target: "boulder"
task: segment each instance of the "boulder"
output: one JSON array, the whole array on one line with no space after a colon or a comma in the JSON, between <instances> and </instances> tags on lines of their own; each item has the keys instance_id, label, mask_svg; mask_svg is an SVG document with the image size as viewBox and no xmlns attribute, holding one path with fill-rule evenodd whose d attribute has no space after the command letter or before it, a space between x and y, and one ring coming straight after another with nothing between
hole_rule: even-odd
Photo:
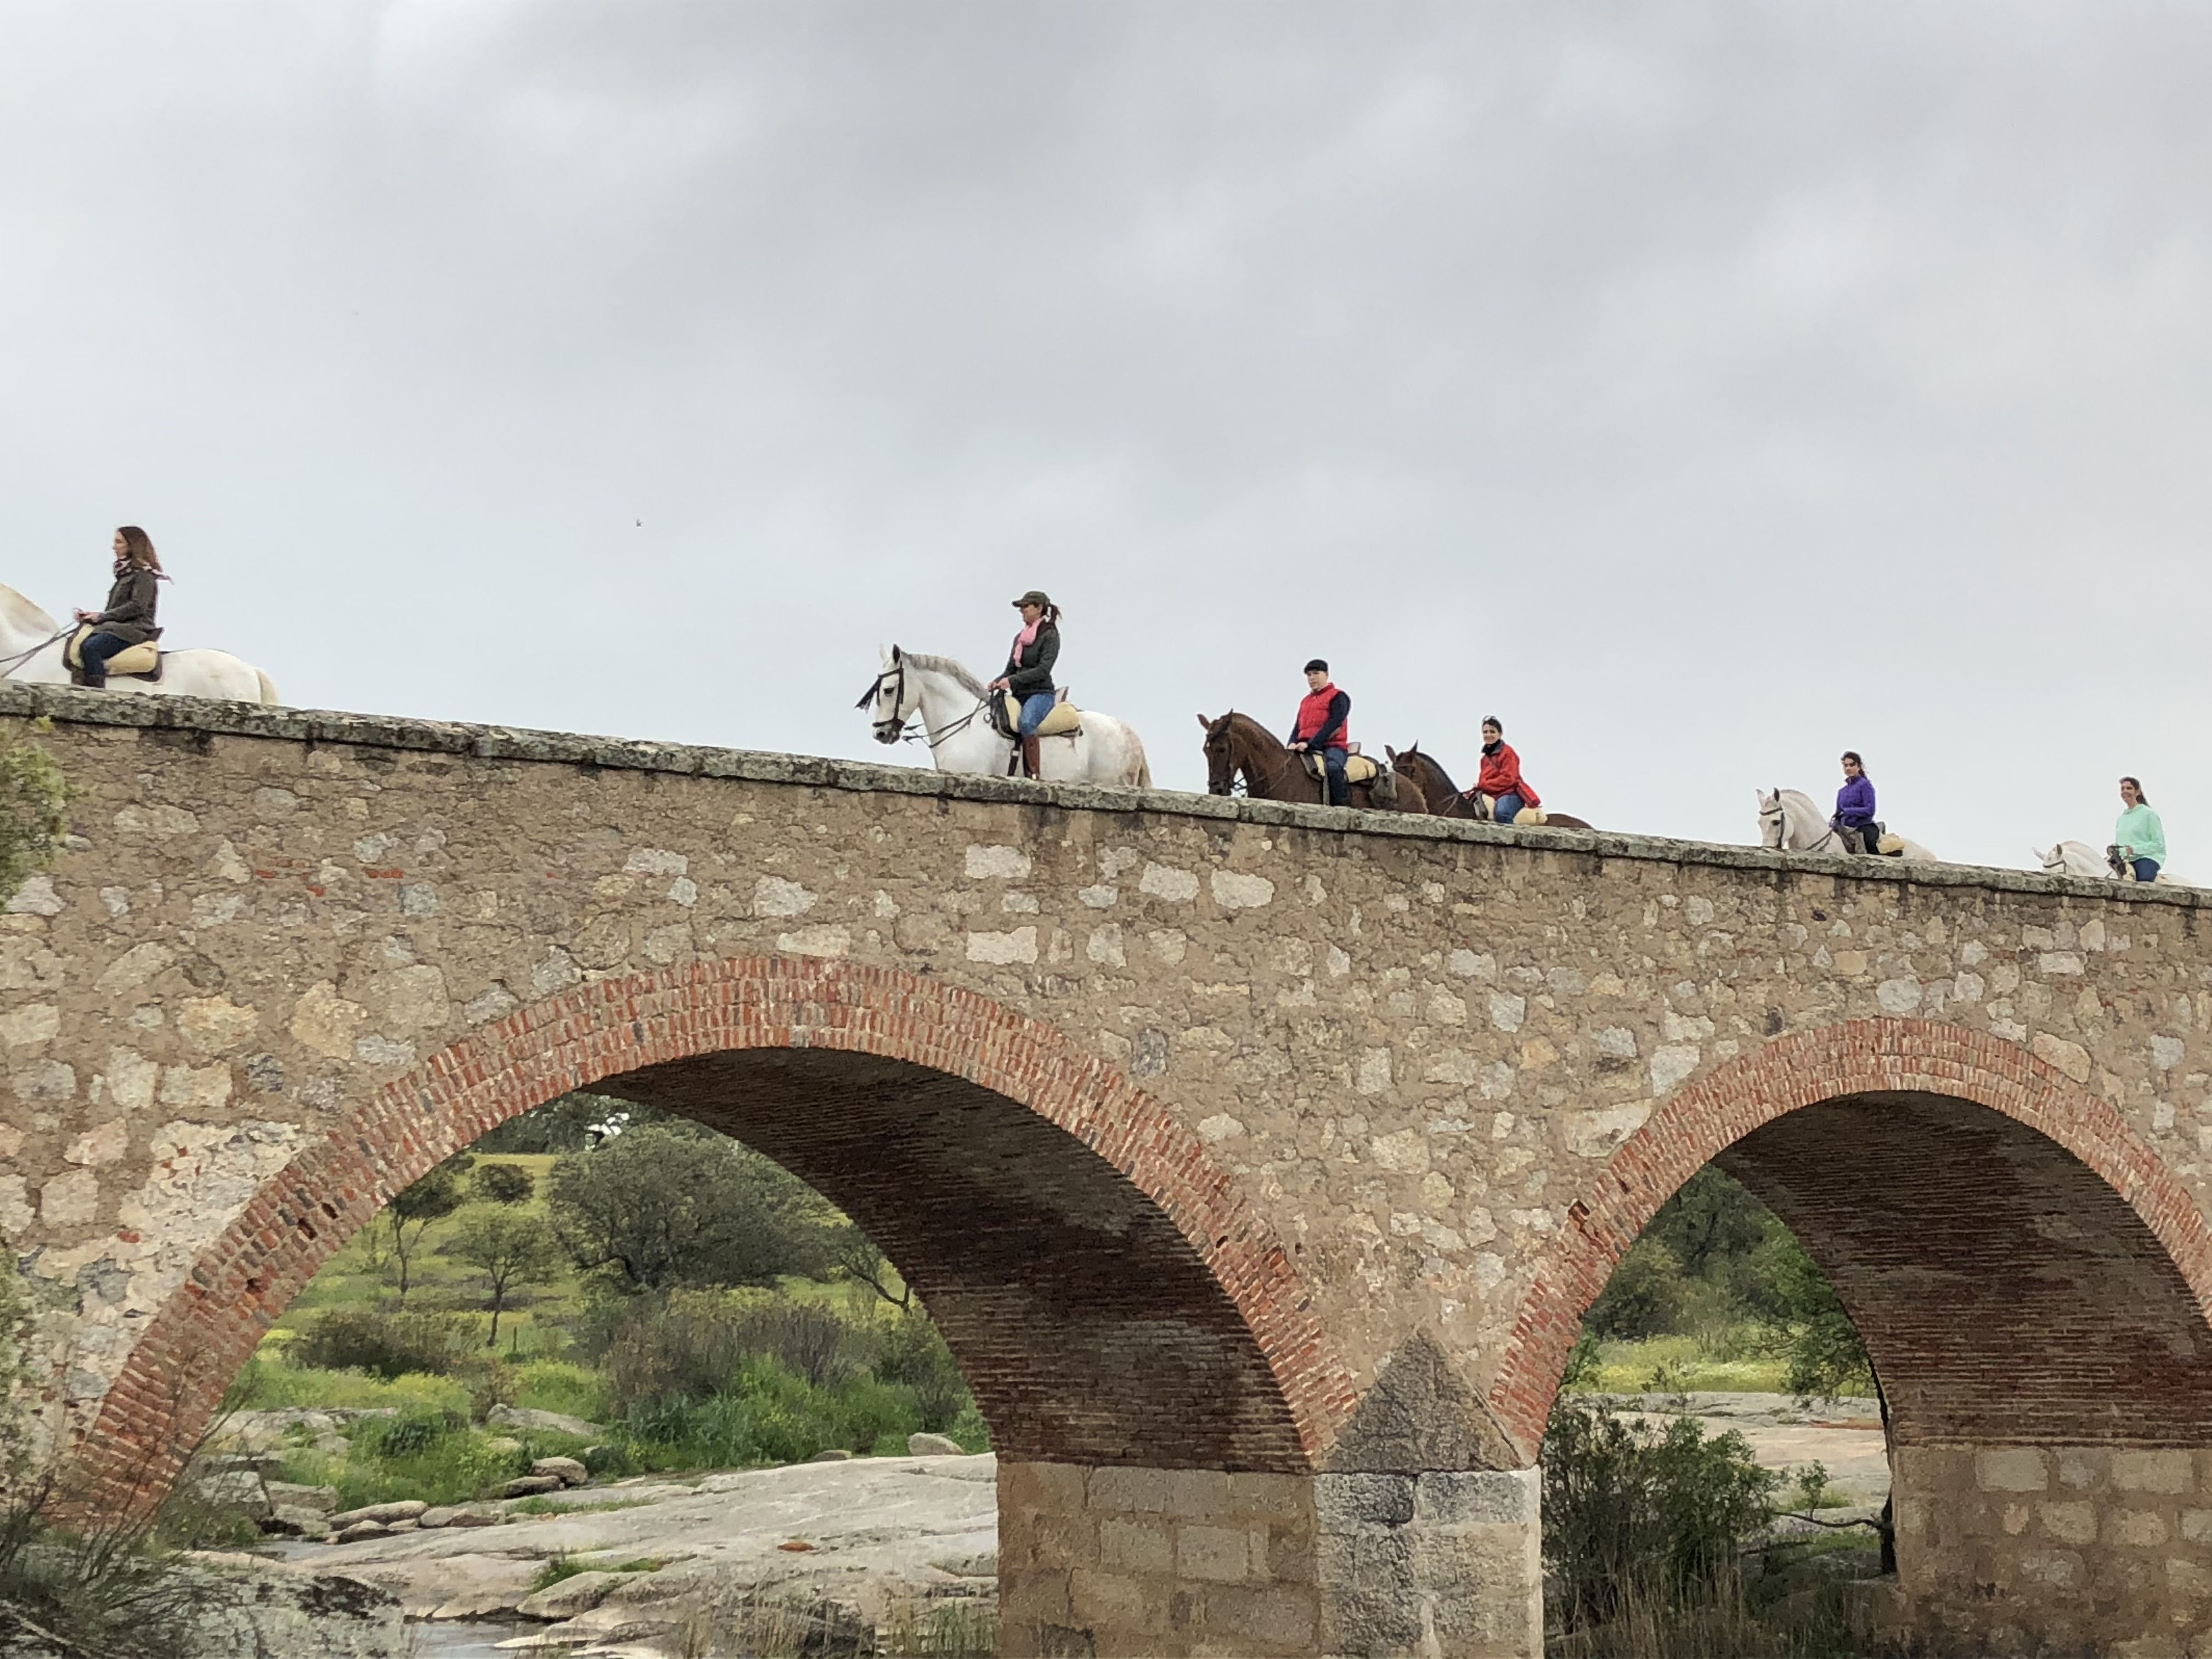
<instances>
[{"instance_id":1,"label":"boulder","mask_svg":"<svg viewBox=\"0 0 2212 1659\"><path fill-rule=\"evenodd\" d=\"M581 1486L589 1480L589 1471L583 1463L575 1459L563 1456L550 1456L535 1459L529 1468L532 1476L552 1476L566 1486Z\"/></svg>"},{"instance_id":2,"label":"boulder","mask_svg":"<svg viewBox=\"0 0 2212 1659\"><path fill-rule=\"evenodd\" d=\"M484 1449L487 1452L501 1455L509 1455L524 1451L522 1442L508 1437L494 1437L484 1442Z\"/></svg>"},{"instance_id":3,"label":"boulder","mask_svg":"<svg viewBox=\"0 0 2212 1659\"><path fill-rule=\"evenodd\" d=\"M327 1538L331 1531L328 1516L320 1510L289 1504L278 1504L258 1522L260 1528L264 1534L319 1540Z\"/></svg>"},{"instance_id":4,"label":"boulder","mask_svg":"<svg viewBox=\"0 0 2212 1659\"><path fill-rule=\"evenodd\" d=\"M845 1448L829 1448L817 1452L805 1461L811 1462L826 1462L850 1461L854 1456L853 1452Z\"/></svg>"},{"instance_id":5,"label":"boulder","mask_svg":"<svg viewBox=\"0 0 2212 1659\"><path fill-rule=\"evenodd\" d=\"M568 1620L596 1607L609 1592L635 1575L599 1571L577 1573L524 1599L514 1609L520 1616L551 1622Z\"/></svg>"},{"instance_id":6,"label":"boulder","mask_svg":"<svg viewBox=\"0 0 2212 1659\"><path fill-rule=\"evenodd\" d=\"M385 1524L387 1534L397 1534L413 1532L419 1529L419 1521L409 1519L392 1522Z\"/></svg>"},{"instance_id":7,"label":"boulder","mask_svg":"<svg viewBox=\"0 0 2212 1659\"><path fill-rule=\"evenodd\" d=\"M909 1455L918 1456L964 1456L968 1455L965 1449L948 1437L927 1432L917 1432L908 1437L908 1448Z\"/></svg>"},{"instance_id":8,"label":"boulder","mask_svg":"<svg viewBox=\"0 0 2212 1659\"><path fill-rule=\"evenodd\" d=\"M588 1438L605 1436L605 1426L560 1413L501 1405L493 1407L485 1418L487 1426L557 1432Z\"/></svg>"},{"instance_id":9,"label":"boulder","mask_svg":"<svg viewBox=\"0 0 2212 1659\"><path fill-rule=\"evenodd\" d=\"M421 1500L402 1500L364 1506L331 1516L332 1528L342 1530L357 1522L370 1522L382 1523L418 1520L429 1506Z\"/></svg>"},{"instance_id":10,"label":"boulder","mask_svg":"<svg viewBox=\"0 0 2212 1659\"><path fill-rule=\"evenodd\" d=\"M193 1557L211 1581L208 1599L191 1608L183 1629L163 1633L179 1636L181 1652L202 1659L254 1654L314 1656L319 1659L392 1659L409 1650L399 1601L380 1589L350 1577L300 1571L257 1558L224 1553Z\"/></svg>"},{"instance_id":11,"label":"boulder","mask_svg":"<svg viewBox=\"0 0 2212 1659\"><path fill-rule=\"evenodd\" d=\"M194 1490L202 1501L222 1507L243 1509L257 1516L268 1514L272 1504L264 1491L260 1475L252 1471L240 1469L203 1474L194 1484Z\"/></svg>"},{"instance_id":12,"label":"boulder","mask_svg":"<svg viewBox=\"0 0 2212 1659\"><path fill-rule=\"evenodd\" d=\"M327 1516L336 1512L337 1488L328 1486L311 1486L279 1480L268 1480L265 1487L270 1504L275 1507L293 1507L316 1510Z\"/></svg>"},{"instance_id":13,"label":"boulder","mask_svg":"<svg viewBox=\"0 0 2212 1659\"><path fill-rule=\"evenodd\" d=\"M349 1544L364 1540L388 1536L391 1528L385 1523L374 1521L359 1521L333 1530L328 1538L331 1543L339 1545Z\"/></svg>"},{"instance_id":14,"label":"boulder","mask_svg":"<svg viewBox=\"0 0 2212 1659\"><path fill-rule=\"evenodd\" d=\"M350 1451L349 1443L344 1436L333 1430L318 1433L309 1443L313 1449L326 1456L343 1457Z\"/></svg>"},{"instance_id":15,"label":"boulder","mask_svg":"<svg viewBox=\"0 0 2212 1659\"><path fill-rule=\"evenodd\" d=\"M495 1495L502 1498L514 1498L541 1495L562 1490L565 1483L557 1476L532 1474L511 1480L500 1487Z\"/></svg>"}]
</instances>

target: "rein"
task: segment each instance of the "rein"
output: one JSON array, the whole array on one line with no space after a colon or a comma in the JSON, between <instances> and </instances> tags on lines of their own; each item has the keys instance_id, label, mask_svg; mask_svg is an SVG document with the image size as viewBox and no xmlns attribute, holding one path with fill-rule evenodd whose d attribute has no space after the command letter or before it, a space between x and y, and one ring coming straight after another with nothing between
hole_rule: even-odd
<instances>
[{"instance_id":1,"label":"rein","mask_svg":"<svg viewBox=\"0 0 2212 1659\"><path fill-rule=\"evenodd\" d=\"M0 660L5 666L0 668L0 678L8 678L18 668L27 664L29 659L52 644L65 638L73 632L77 624L72 623L26 650Z\"/></svg>"},{"instance_id":2,"label":"rein","mask_svg":"<svg viewBox=\"0 0 2212 1659\"><path fill-rule=\"evenodd\" d=\"M925 741L933 754L942 743L960 732L989 709L988 691L971 710L939 732L931 734L926 723L919 734L908 727L914 715L904 714L906 683L906 661L902 654L895 670L880 672L871 689L854 706L863 711L881 700L886 678L895 678L893 720L878 719L874 723L878 731L896 724L899 742Z\"/></svg>"}]
</instances>

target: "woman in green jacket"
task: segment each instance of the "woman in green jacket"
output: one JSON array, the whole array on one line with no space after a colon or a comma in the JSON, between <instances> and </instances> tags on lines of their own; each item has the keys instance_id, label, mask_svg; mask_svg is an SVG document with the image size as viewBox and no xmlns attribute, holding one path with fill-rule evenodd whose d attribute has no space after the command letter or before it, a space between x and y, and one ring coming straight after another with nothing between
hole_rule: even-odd
<instances>
[{"instance_id":1,"label":"woman in green jacket","mask_svg":"<svg viewBox=\"0 0 2212 1659\"><path fill-rule=\"evenodd\" d=\"M2115 826L2113 852L2117 866L2132 866L2136 881L2147 884L2154 881L2167 856L2161 821L2148 804L2139 781L2129 775L2119 780L2120 796L2124 808Z\"/></svg>"},{"instance_id":2,"label":"woman in green jacket","mask_svg":"<svg viewBox=\"0 0 2212 1659\"><path fill-rule=\"evenodd\" d=\"M155 624L160 580L166 579L150 538L137 526L118 527L112 543L115 558L112 585L104 609L97 612L79 609L74 612L77 623L93 625L97 630L84 638L78 650L79 665L72 673L76 684L95 689L106 687L107 660L130 647L157 638L162 630Z\"/></svg>"}]
</instances>

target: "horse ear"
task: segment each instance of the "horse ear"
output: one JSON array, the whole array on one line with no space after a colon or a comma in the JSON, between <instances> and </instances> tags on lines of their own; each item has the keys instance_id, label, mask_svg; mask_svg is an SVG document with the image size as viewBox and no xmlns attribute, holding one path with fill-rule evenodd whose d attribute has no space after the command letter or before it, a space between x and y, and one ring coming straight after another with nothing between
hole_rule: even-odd
<instances>
[{"instance_id":1,"label":"horse ear","mask_svg":"<svg viewBox=\"0 0 2212 1659\"><path fill-rule=\"evenodd\" d=\"M1212 722L1210 718L1200 713L1196 715L1197 720L1202 729L1210 732L1212 728Z\"/></svg>"},{"instance_id":2,"label":"horse ear","mask_svg":"<svg viewBox=\"0 0 2212 1659\"><path fill-rule=\"evenodd\" d=\"M1397 750L1386 743L1385 747L1386 757L1395 764L1400 757Z\"/></svg>"},{"instance_id":3,"label":"horse ear","mask_svg":"<svg viewBox=\"0 0 2212 1659\"><path fill-rule=\"evenodd\" d=\"M890 648L888 655L890 661L895 665L902 659L901 647L895 642Z\"/></svg>"}]
</instances>

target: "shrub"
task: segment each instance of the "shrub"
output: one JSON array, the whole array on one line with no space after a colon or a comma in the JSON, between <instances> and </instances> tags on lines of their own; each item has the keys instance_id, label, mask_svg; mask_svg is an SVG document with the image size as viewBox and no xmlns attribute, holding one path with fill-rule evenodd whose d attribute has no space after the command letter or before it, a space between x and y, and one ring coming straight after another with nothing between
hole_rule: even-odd
<instances>
[{"instance_id":1,"label":"shrub","mask_svg":"<svg viewBox=\"0 0 2212 1659\"><path fill-rule=\"evenodd\" d=\"M605 1380L599 1371L562 1360L540 1359L527 1362L515 1368L518 1381L513 1403L527 1407L555 1411L590 1421L604 1421L610 1411Z\"/></svg>"},{"instance_id":2,"label":"shrub","mask_svg":"<svg viewBox=\"0 0 2212 1659\"><path fill-rule=\"evenodd\" d=\"M57 761L34 741L14 740L0 745L0 904L13 897L24 880L49 864L67 831L66 806L72 792ZM34 733L48 729L43 719L33 726Z\"/></svg>"},{"instance_id":3,"label":"shrub","mask_svg":"<svg viewBox=\"0 0 2212 1659\"><path fill-rule=\"evenodd\" d=\"M941 1433L973 1404L964 1376L938 1328L917 1308L884 1322L882 1351L874 1368L878 1377L889 1382L903 1384L913 1390L921 1413L922 1428Z\"/></svg>"},{"instance_id":4,"label":"shrub","mask_svg":"<svg viewBox=\"0 0 2212 1659\"><path fill-rule=\"evenodd\" d=\"M445 1373L473 1345L456 1321L447 1316L422 1313L386 1313L363 1309L333 1309L318 1316L291 1344L285 1357L292 1365L319 1370L356 1370L391 1381L407 1373Z\"/></svg>"},{"instance_id":5,"label":"shrub","mask_svg":"<svg viewBox=\"0 0 2212 1659\"><path fill-rule=\"evenodd\" d=\"M1609 1408L1564 1402L1554 1409L1543 1446L1543 1546L1547 1565L1559 1586L1559 1609L1568 1630L1603 1622L1637 1605L1680 1603L1711 1595L1732 1579L1741 1546L1765 1526L1778 1476L1757 1466L1745 1438L1733 1431L1709 1439L1696 1419L1680 1416L1661 1425L1620 1419Z\"/></svg>"},{"instance_id":6,"label":"shrub","mask_svg":"<svg viewBox=\"0 0 2212 1659\"><path fill-rule=\"evenodd\" d=\"M639 1462L650 1468L703 1468L801 1462L828 1448L870 1453L888 1439L902 1450L904 1437L920 1427L920 1412L908 1389L856 1377L834 1389L818 1389L764 1355L744 1362L729 1389L706 1400L668 1399L639 1406L625 1421L626 1437Z\"/></svg>"},{"instance_id":7,"label":"shrub","mask_svg":"<svg viewBox=\"0 0 2212 1659\"><path fill-rule=\"evenodd\" d=\"M364 1419L350 1437L354 1453L391 1460L425 1452L440 1441L465 1428L466 1424L457 1413L425 1407L411 1407L392 1418Z\"/></svg>"},{"instance_id":8,"label":"shrub","mask_svg":"<svg viewBox=\"0 0 2212 1659\"><path fill-rule=\"evenodd\" d=\"M744 1301L709 1292L678 1292L637 1305L615 1332L605 1354L609 1395L617 1410L627 1413L639 1405L675 1400L704 1400L727 1390L746 1362L765 1355L816 1388L834 1387L860 1374L875 1339L872 1327L857 1325L830 1305L787 1300Z\"/></svg>"},{"instance_id":9,"label":"shrub","mask_svg":"<svg viewBox=\"0 0 2212 1659\"><path fill-rule=\"evenodd\" d=\"M817 1194L773 1162L721 1135L686 1124L648 1123L629 1129L591 1152L563 1157L552 1169L547 1200L553 1226L579 1268L602 1273L629 1293L684 1287L768 1285L784 1276L826 1270L828 1249L842 1219Z\"/></svg>"},{"instance_id":10,"label":"shrub","mask_svg":"<svg viewBox=\"0 0 2212 1659\"><path fill-rule=\"evenodd\" d=\"M1585 1318L1585 1326L1600 1337L1632 1340L1670 1333L1677 1329L1688 1291L1679 1258L1668 1244L1647 1231L1623 1258Z\"/></svg>"},{"instance_id":11,"label":"shrub","mask_svg":"<svg viewBox=\"0 0 2212 1659\"><path fill-rule=\"evenodd\" d=\"M535 1194L536 1181L529 1170L516 1164L486 1162L476 1170L470 1183L477 1200L487 1203L510 1206L526 1202Z\"/></svg>"}]
</instances>

